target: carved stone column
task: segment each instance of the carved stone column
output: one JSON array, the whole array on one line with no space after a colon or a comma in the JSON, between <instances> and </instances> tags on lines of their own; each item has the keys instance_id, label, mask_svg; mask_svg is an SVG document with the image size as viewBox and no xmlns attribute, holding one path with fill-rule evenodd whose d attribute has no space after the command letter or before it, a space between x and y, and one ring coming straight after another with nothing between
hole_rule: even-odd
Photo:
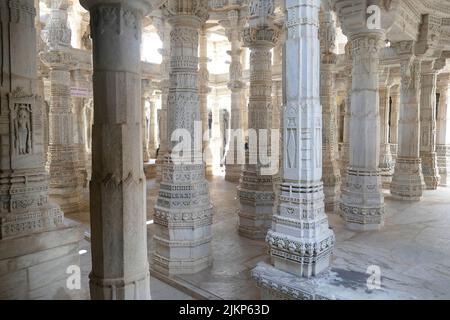
<instances>
[{"instance_id":1,"label":"carved stone column","mask_svg":"<svg viewBox=\"0 0 450 320\"><path fill-rule=\"evenodd\" d=\"M316 276L328 269L334 243L334 232L329 229L327 216L324 210L324 199L322 179L322 112L320 102L320 48L318 32L320 0L288 0L286 4L287 15L286 19L287 35L284 62L285 66L284 123L283 127L284 143L283 182L281 186L280 202L277 213L273 219L273 224L266 237L272 262L274 267L265 267L259 264L252 272L253 277L263 289L263 293L269 291L275 291L278 296L290 296L283 288L287 285L284 279L290 278L289 274L299 277L309 277Z\"/></svg>"},{"instance_id":2,"label":"carved stone column","mask_svg":"<svg viewBox=\"0 0 450 320\"><path fill-rule=\"evenodd\" d=\"M50 88L49 129L49 142L47 167L50 174L50 194L60 206L65 213L76 212L80 210L80 198L82 179L78 170L78 149L74 139L73 120L74 115L71 104L70 87L70 69L75 63L69 50L70 44L71 32L67 25L67 9L69 5L69 0L49 1L51 9L49 19L43 33L43 38L49 50L40 54L41 58L50 69L49 76Z\"/></svg>"},{"instance_id":3,"label":"carved stone column","mask_svg":"<svg viewBox=\"0 0 450 320\"><path fill-rule=\"evenodd\" d=\"M126 299L150 299L149 267L147 253L146 202L145 198L146 181L143 170L141 95L141 63L140 59L141 23L143 15L150 10L149 2L142 0L131 1L125 0L81 0L81 4L91 12L91 33L93 41L93 54L94 116L92 154L92 179L90 185L92 270L90 276L91 299L119 300Z\"/></svg>"},{"instance_id":4,"label":"carved stone column","mask_svg":"<svg viewBox=\"0 0 450 320\"><path fill-rule=\"evenodd\" d=\"M74 95L71 98L73 117L74 139L75 146L77 147L78 170L80 175L81 175L83 188L88 188L89 179L88 178L88 171L90 166L88 163L88 157L86 151L86 142L87 138L84 117L85 105L92 97L92 84L87 80L91 75L91 71L87 70L87 66L80 66L71 71L71 78L72 84L76 91ZM89 206L88 205L87 201L84 201L81 207Z\"/></svg>"},{"instance_id":5,"label":"carved stone column","mask_svg":"<svg viewBox=\"0 0 450 320\"><path fill-rule=\"evenodd\" d=\"M383 30L366 30L355 27L352 23L352 16L342 16L341 20L344 27L344 31L348 36L352 46L352 56L353 60L352 71L352 88L350 112L351 116L349 124L349 160L345 182L342 187L342 191L340 207L341 215L348 228L361 231L370 230L378 230L383 226L385 209L381 183L381 174L379 168L380 146L380 124L378 84L379 78L379 52L383 44Z\"/></svg>"},{"instance_id":6,"label":"carved stone column","mask_svg":"<svg viewBox=\"0 0 450 320\"><path fill-rule=\"evenodd\" d=\"M159 149L156 160L157 170L157 182L161 181L162 166L164 162L164 157L168 151L167 122L167 117L169 85L170 54L170 34L171 28L167 21L166 17L163 17L161 13L159 17L153 17L153 21L163 45L160 51L162 56L161 71L161 79L160 84L161 88L161 108L159 112Z\"/></svg>"},{"instance_id":7,"label":"carved stone column","mask_svg":"<svg viewBox=\"0 0 450 320\"><path fill-rule=\"evenodd\" d=\"M346 68L345 68L347 76L346 82L347 94L345 100L344 110L343 133L343 140L342 149L340 155L340 163L341 185L341 189L345 182L347 172L347 168L349 161L349 157L350 151L349 147L350 133L349 128L351 116L352 85L352 51L351 42L348 42L345 48L346 52L346 59L348 64Z\"/></svg>"},{"instance_id":8,"label":"carved stone column","mask_svg":"<svg viewBox=\"0 0 450 320\"><path fill-rule=\"evenodd\" d=\"M422 162L422 169L427 190L436 190L440 182L439 168L437 163L436 144L436 105L437 107L436 95L437 75L439 70L445 66L445 61L439 60L434 60L436 61L424 62L422 65L421 85L420 112L420 155Z\"/></svg>"},{"instance_id":9,"label":"carved stone column","mask_svg":"<svg viewBox=\"0 0 450 320\"><path fill-rule=\"evenodd\" d=\"M191 144L191 152L185 159L176 159L177 154L173 150L179 141L169 141L168 150L164 157L164 162L162 166L162 178L154 214L155 228L154 242L155 246L152 269L169 275L176 274L195 273L209 266L212 262L211 253L211 231L213 207L210 201L207 181L205 179L205 166L203 162L201 150L202 142L196 140L194 129L201 120L200 115L200 104L198 92L199 32L208 18L207 1L202 0L198 2L169 0L167 4L169 15L168 21L172 27L171 33L170 84L168 100L167 123L168 127L167 136L171 137L175 130L182 129L190 134Z\"/></svg>"},{"instance_id":10,"label":"carved stone column","mask_svg":"<svg viewBox=\"0 0 450 320\"><path fill-rule=\"evenodd\" d=\"M245 87L245 83L241 80L243 76L242 51L241 32L245 21L242 16L242 11L238 10L230 10L228 13L228 19L220 22L226 31L226 34L231 44L231 49L228 53L231 58L228 87L231 92L231 117L230 126L231 134L228 153L226 161L225 181L238 182L243 168L242 163L238 163L237 156L240 149L242 149L245 142L244 137L242 113L243 115L244 101L243 96Z\"/></svg>"},{"instance_id":11,"label":"carved stone column","mask_svg":"<svg viewBox=\"0 0 450 320\"><path fill-rule=\"evenodd\" d=\"M20 300L25 299L53 299L82 298L79 290L70 291L67 287L67 270L72 265L78 266L80 262L78 251L82 236L81 228L72 222L64 221L64 214L57 205L49 202L48 191L48 177L44 168L42 115L43 97L39 95L37 84L37 53L35 20L36 12L34 0L9 1L0 1L0 45L2 53L0 59L0 138L1 142L0 171L0 267L0 299Z\"/></svg>"},{"instance_id":12,"label":"carved stone column","mask_svg":"<svg viewBox=\"0 0 450 320\"><path fill-rule=\"evenodd\" d=\"M200 109L200 116L202 123L202 130L204 136L208 132L208 96L212 89L209 87L208 56L208 50L207 33L205 27L200 30L199 39L199 52L200 57L199 60L199 87ZM211 153L209 149L210 142L203 136L202 139L203 151L205 156L206 173L208 176L212 176L212 157Z\"/></svg>"},{"instance_id":13,"label":"carved stone column","mask_svg":"<svg viewBox=\"0 0 450 320\"><path fill-rule=\"evenodd\" d=\"M413 54L414 44L411 40L402 42L395 43L394 47L401 60L401 90L399 122L398 153L393 177L391 185L391 194L396 198L402 200L421 200L425 188L425 184L422 172L422 165L419 153L419 135L420 121L419 117L420 109L420 85L421 63L419 59Z\"/></svg>"},{"instance_id":14,"label":"carved stone column","mask_svg":"<svg viewBox=\"0 0 450 320\"><path fill-rule=\"evenodd\" d=\"M321 98L323 123L322 144L322 168L323 172L322 179L324 184L325 204L325 210L329 212L333 212L337 209L340 193L341 178L336 157L337 139L336 117L337 111L337 105L336 103L337 93L335 85L335 70L337 57L334 52L335 48L335 37L336 31L334 19L330 11L320 13L321 64L320 92Z\"/></svg>"},{"instance_id":15,"label":"carved stone column","mask_svg":"<svg viewBox=\"0 0 450 320\"><path fill-rule=\"evenodd\" d=\"M258 137L257 145L249 139L249 147L246 151L246 162L243 170L238 188L238 196L240 204L238 211L239 219L238 225L239 235L254 239L264 239L272 221L276 198L276 185L279 180L278 169L276 174L270 175L264 174L265 165L261 160L261 153L268 153L271 149L270 137L272 126L272 114L273 110L272 97L272 57L271 50L279 39L279 29L273 25L274 4L272 0L257 1L253 0L251 6L249 27L244 29L243 36L244 45L250 48L250 92L248 112L249 136L253 130L253 134ZM268 137L266 141L262 141L260 134L266 129ZM249 162L254 159L253 163Z\"/></svg>"},{"instance_id":16,"label":"carved stone column","mask_svg":"<svg viewBox=\"0 0 450 320\"><path fill-rule=\"evenodd\" d=\"M152 95L150 97L150 106L148 110L149 125L148 132L148 145L149 155L150 159L156 159L157 141L157 121L156 117L157 113L157 107L159 95L158 91L154 90Z\"/></svg>"},{"instance_id":17,"label":"carved stone column","mask_svg":"<svg viewBox=\"0 0 450 320\"><path fill-rule=\"evenodd\" d=\"M439 91L440 95L439 102L439 106L437 114L437 147L436 147L439 172L441 177L440 186L450 187L450 79L448 74L440 79Z\"/></svg>"},{"instance_id":18,"label":"carved stone column","mask_svg":"<svg viewBox=\"0 0 450 320\"><path fill-rule=\"evenodd\" d=\"M151 80L145 79L141 79L141 110L142 120L143 154L143 162L145 163L149 162L150 158L149 144L150 128L150 114L149 107L147 107L147 104L150 104L150 99L152 92Z\"/></svg>"},{"instance_id":19,"label":"carved stone column","mask_svg":"<svg viewBox=\"0 0 450 320\"><path fill-rule=\"evenodd\" d=\"M393 158L394 166L395 168L395 162L397 157L398 143L398 126L399 122L400 100L400 85L396 85L395 87L391 88L391 115L390 124L391 122L390 129L390 139L391 153Z\"/></svg>"},{"instance_id":20,"label":"carved stone column","mask_svg":"<svg viewBox=\"0 0 450 320\"><path fill-rule=\"evenodd\" d=\"M394 168L394 164L391 152L391 148L389 142L389 121L390 99L390 86L386 84L387 79L383 79L383 83L379 90L380 130L380 154L379 167L381 171L381 176L383 188L389 188L392 178ZM389 77L389 74L383 77Z\"/></svg>"}]
</instances>

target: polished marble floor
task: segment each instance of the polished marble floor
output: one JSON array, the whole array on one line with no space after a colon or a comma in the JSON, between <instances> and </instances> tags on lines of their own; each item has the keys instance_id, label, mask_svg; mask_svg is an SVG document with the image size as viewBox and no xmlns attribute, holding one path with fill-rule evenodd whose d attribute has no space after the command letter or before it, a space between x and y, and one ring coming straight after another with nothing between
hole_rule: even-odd
<instances>
[{"instance_id":1,"label":"polished marble floor","mask_svg":"<svg viewBox=\"0 0 450 320\"><path fill-rule=\"evenodd\" d=\"M334 214L329 214L330 226L334 229L336 236L336 244L332 263L333 271L342 278L351 279L352 286L364 287L369 276L366 272L369 266L378 266L381 272L381 286L395 298L401 293L414 298L431 299L450 299L450 188L440 188L436 191L426 191L422 202L404 202L393 200L386 190L385 196L387 212L385 227L381 231L358 233L346 230L339 216ZM259 299L259 291L250 278L250 271L259 261L268 261L264 242L245 239L237 234L237 216L235 212L238 205L236 194L236 185L225 181L222 176L210 179L210 192L212 201L215 206L212 249L214 262L212 267L195 274L175 277L176 289L153 277L151 281L152 298L157 299L184 299L201 296L218 299ZM157 183L153 180L147 180L147 196L149 254L151 258L152 244L152 210L157 194ZM89 243L85 241L84 248L88 253L82 255L83 287L88 293L87 278L90 267ZM82 219L88 232L88 221L85 214L70 217L78 220Z\"/></svg>"}]
</instances>

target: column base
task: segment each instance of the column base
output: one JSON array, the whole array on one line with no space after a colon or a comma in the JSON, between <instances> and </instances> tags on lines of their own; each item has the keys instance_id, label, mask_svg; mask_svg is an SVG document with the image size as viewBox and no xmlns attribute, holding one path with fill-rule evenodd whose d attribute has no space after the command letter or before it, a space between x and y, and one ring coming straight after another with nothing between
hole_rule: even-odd
<instances>
[{"instance_id":1,"label":"column base","mask_svg":"<svg viewBox=\"0 0 450 320\"><path fill-rule=\"evenodd\" d=\"M272 266L265 263L259 263L252 271L252 278L260 289L261 295L261 300L371 300L414 299L414 297L407 293L394 291L383 288L378 290L369 290L367 287L367 277L358 277L359 273L345 270L335 269L327 270L317 277L311 278L302 278L279 270Z\"/></svg>"},{"instance_id":2,"label":"column base","mask_svg":"<svg viewBox=\"0 0 450 320\"><path fill-rule=\"evenodd\" d=\"M83 232L80 225L67 219L63 224L54 229L17 236L13 238L0 240L0 266L5 266L0 269L0 299L17 300L32 300L43 299L47 300L88 299L88 293L81 290L71 290L67 286L67 281L71 274L66 272L70 266L80 266L79 246L83 238Z\"/></svg>"},{"instance_id":3,"label":"column base","mask_svg":"<svg viewBox=\"0 0 450 320\"><path fill-rule=\"evenodd\" d=\"M211 265L211 229L213 213L213 207L209 199L208 184L204 177L205 168L203 164L184 164L176 165L170 162L170 158L166 157L162 166L162 179L160 186L159 195L155 207L154 219L155 233L154 237L155 251L153 258L153 268L161 273L171 275L196 273Z\"/></svg>"},{"instance_id":4,"label":"column base","mask_svg":"<svg viewBox=\"0 0 450 320\"><path fill-rule=\"evenodd\" d=\"M332 213L337 211L338 205L340 197L341 177L340 173L336 165L332 164L328 165L323 165L323 178L322 176L325 199L324 201L325 203L325 211Z\"/></svg>"},{"instance_id":5,"label":"column base","mask_svg":"<svg viewBox=\"0 0 450 320\"><path fill-rule=\"evenodd\" d=\"M422 166L422 170L427 191L428 190L436 190L440 183L440 179L439 170L437 162L437 154L433 152L431 153L421 153Z\"/></svg>"},{"instance_id":6,"label":"column base","mask_svg":"<svg viewBox=\"0 0 450 320\"><path fill-rule=\"evenodd\" d=\"M225 174L225 180L229 182L235 183L239 183L239 182L243 167L242 165L226 165Z\"/></svg>"},{"instance_id":7,"label":"column base","mask_svg":"<svg viewBox=\"0 0 450 320\"><path fill-rule=\"evenodd\" d=\"M395 168L390 191L394 199L405 201L421 201L423 196L423 191L426 188L422 172L421 158L408 158L398 157Z\"/></svg>"},{"instance_id":8,"label":"column base","mask_svg":"<svg viewBox=\"0 0 450 320\"><path fill-rule=\"evenodd\" d=\"M272 219L276 204L276 194L274 190L270 191L258 191L245 189L239 186L238 189L238 196L240 203L240 207L237 211L238 217L239 217L238 228L239 235L251 239L260 240L265 238L268 231L272 224Z\"/></svg>"},{"instance_id":9,"label":"column base","mask_svg":"<svg viewBox=\"0 0 450 320\"><path fill-rule=\"evenodd\" d=\"M446 187L450 187L450 145L437 145L436 147L437 159L440 177L441 177L440 182L440 186Z\"/></svg>"},{"instance_id":10,"label":"column base","mask_svg":"<svg viewBox=\"0 0 450 320\"><path fill-rule=\"evenodd\" d=\"M347 171L347 180L345 185L342 190L342 195L339 207L340 214L348 229L356 231L367 231L380 230L384 225L384 221L385 209L384 200L381 189L381 182L380 171L368 171L349 168Z\"/></svg>"},{"instance_id":11,"label":"column base","mask_svg":"<svg viewBox=\"0 0 450 320\"><path fill-rule=\"evenodd\" d=\"M149 268L141 273L143 274L133 275L133 277L112 279L107 279L97 278L91 271L89 283L92 300L150 300L150 273Z\"/></svg>"}]
</instances>

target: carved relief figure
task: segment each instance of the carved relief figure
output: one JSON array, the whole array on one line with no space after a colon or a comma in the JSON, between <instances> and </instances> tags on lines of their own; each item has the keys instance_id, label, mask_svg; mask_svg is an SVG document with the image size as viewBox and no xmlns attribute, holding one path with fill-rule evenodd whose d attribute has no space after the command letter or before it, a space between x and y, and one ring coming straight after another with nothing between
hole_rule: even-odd
<instances>
[{"instance_id":1,"label":"carved relief figure","mask_svg":"<svg viewBox=\"0 0 450 320\"><path fill-rule=\"evenodd\" d=\"M31 151L31 105L27 104L14 104L14 105L11 111L11 115L12 135L13 139L12 144L14 149L17 154L22 155L29 154Z\"/></svg>"}]
</instances>

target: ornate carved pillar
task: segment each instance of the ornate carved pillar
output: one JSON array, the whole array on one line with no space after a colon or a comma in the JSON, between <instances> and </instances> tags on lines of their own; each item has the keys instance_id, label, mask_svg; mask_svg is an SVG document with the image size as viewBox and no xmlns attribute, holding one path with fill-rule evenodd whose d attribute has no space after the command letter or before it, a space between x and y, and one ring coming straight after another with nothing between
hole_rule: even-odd
<instances>
[{"instance_id":1,"label":"ornate carved pillar","mask_svg":"<svg viewBox=\"0 0 450 320\"><path fill-rule=\"evenodd\" d=\"M322 167L323 173L322 177L325 197L325 210L329 212L333 212L337 209L340 193L341 178L336 157L337 139L336 117L337 111L337 105L336 103L337 93L335 85L335 69L337 60L337 56L334 52L335 48L335 36L336 32L334 19L330 11L322 11L320 14L320 33L321 53L320 90L322 109L323 128L322 137Z\"/></svg>"},{"instance_id":2,"label":"ornate carved pillar","mask_svg":"<svg viewBox=\"0 0 450 320\"><path fill-rule=\"evenodd\" d=\"M161 88L161 108L159 112L159 149L156 160L157 170L157 176L156 180L160 183L161 179L162 166L164 162L164 157L168 151L167 122L168 97L169 89L169 80L170 58L170 34L171 28L166 19L161 13L159 17L153 17L153 21L163 45L160 51L162 56L161 71L161 79L160 84Z\"/></svg>"},{"instance_id":3,"label":"ornate carved pillar","mask_svg":"<svg viewBox=\"0 0 450 320\"><path fill-rule=\"evenodd\" d=\"M152 92L151 80L145 79L141 79L141 110L142 120L143 154L143 162L145 163L149 162L150 158L149 144L150 128L150 116L149 107L147 107L147 104L150 104L150 99Z\"/></svg>"},{"instance_id":4,"label":"ornate carved pillar","mask_svg":"<svg viewBox=\"0 0 450 320\"><path fill-rule=\"evenodd\" d=\"M74 115L71 104L70 87L70 68L75 64L72 55L69 51L71 37L71 32L67 25L67 9L69 5L69 0L48 1L51 9L49 19L43 33L43 38L47 45L47 51L40 54L41 58L50 69L49 76L50 88L49 129L49 142L47 167L50 174L50 194L66 213L80 211L80 196L83 177L80 176L78 169L78 148L74 140L73 119Z\"/></svg>"},{"instance_id":5,"label":"ornate carved pillar","mask_svg":"<svg viewBox=\"0 0 450 320\"><path fill-rule=\"evenodd\" d=\"M79 265L80 261L78 252L82 234L81 229L75 224L64 220L64 214L57 205L49 202L47 174L44 167L42 114L43 100L37 85L37 52L35 23L36 9L34 0L9 1L0 1L0 45L2 54L0 58L0 139L2 143L0 161L0 267L0 299L44 299L85 298L67 288L67 268L71 265Z\"/></svg>"},{"instance_id":6,"label":"ornate carved pillar","mask_svg":"<svg viewBox=\"0 0 450 320\"><path fill-rule=\"evenodd\" d=\"M77 92L71 98L73 117L74 139L74 143L77 149L78 168L80 176L82 177L82 185L84 188L88 188L88 169L89 171L88 157L86 151L86 131L84 117L85 105L92 97L92 84L87 80L91 75L90 71L85 69L83 70L80 65L71 71L71 77L72 87L74 87ZM87 202L83 203L83 207L88 205Z\"/></svg>"},{"instance_id":7,"label":"ornate carved pillar","mask_svg":"<svg viewBox=\"0 0 450 320\"><path fill-rule=\"evenodd\" d=\"M300 277L309 277L316 276L328 269L334 243L334 232L328 228L328 220L324 210L324 199L322 179L322 112L320 102L320 71L319 16L320 0L286 0L286 14L287 37L285 45L285 84L283 119L284 148L283 181L281 185L280 203L276 214L273 219L273 224L266 237L274 267L264 268L262 264L253 270L253 277L263 288L269 284L274 283L271 288L266 289L277 291L278 294L285 295L283 281L288 275L284 276L280 271Z\"/></svg>"},{"instance_id":8,"label":"ornate carved pillar","mask_svg":"<svg viewBox=\"0 0 450 320\"><path fill-rule=\"evenodd\" d=\"M158 101L159 95L158 91L154 90L152 95L150 97L150 106L148 110L149 127L148 128L148 147L150 159L156 159L157 141L157 118L156 120Z\"/></svg>"},{"instance_id":9,"label":"ornate carved pillar","mask_svg":"<svg viewBox=\"0 0 450 320\"><path fill-rule=\"evenodd\" d=\"M436 106L437 108L436 93L437 77L439 70L445 66L445 60L435 60L422 63L420 110L420 155L422 162L422 170L424 177L426 188L430 190L436 190L440 182L439 168L437 163L436 144Z\"/></svg>"},{"instance_id":10,"label":"ornate carved pillar","mask_svg":"<svg viewBox=\"0 0 450 320\"><path fill-rule=\"evenodd\" d=\"M350 134L349 128L351 116L352 85L352 51L351 42L349 41L345 47L346 53L346 59L348 63L347 67L345 68L347 76L346 82L347 94L345 100L344 110L343 133L343 138L342 149L340 155L341 190L345 182L350 153L349 146Z\"/></svg>"},{"instance_id":11,"label":"ornate carved pillar","mask_svg":"<svg viewBox=\"0 0 450 320\"><path fill-rule=\"evenodd\" d=\"M440 184L441 186L450 187L450 79L448 74L446 74L440 79L439 86L439 92L440 96L439 101L439 105L437 115L437 145L436 149L437 153L437 160L441 179Z\"/></svg>"},{"instance_id":12,"label":"ornate carved pillar","mask_svg":"<svg viewBox=\"0 0 450 320\"><path fill-rule=\"evenodd\" d=\"M199 39L199 51L200 56L199 63L199 87L200 109L200 116L202 123L202 130L204 136L208 130L208 95L211 91L211 88L209 87L208 56L208 50L207 33L205 27L200 30ZM204 160L206 167L206 174L210 176L212 175L212 156L208 149L210 144L208 140L203 136L202 139L203 151L206 156Z\"/></svg>"},{"instance_id":13,"label":"ornate carved pillar","mask_svg":"<svg viewBox=\"0 0 450 320\"><path fill-rule=\"evenodd\" d=\"M342 191L340 207L341 215L348 228L360 231L380 229L384 223L385 206L382 192L381 177L379 166L380 150L380 124L378 84L379 80L379 54L384 42L384 31L379 29L367 30L364 19L358 21L359 15L350 15L346 9L347 1L340 1L338 5L344 32L349 38L352 48L352 89L350 110L351 116L349 123L349 159L345 181L342 187Z\"/></svg>"},{"instance_id":14,"label":"ornate carved pillar","mask_svg":"<svg viewBox=\"0 0 450 320\"><path fill-rule=\"evenodd\" d=\"M420 109L420 85L421 61L413 54L415 42L409 41L402 41L404 42L394 43L394 47L401 60L401 92L399 122L398 153L393 177L391 185L391 194L396 198L402 200L421 200L425 184L422 172L422 166L419 151L419 135L420 121L419 117Z\"/></svg>"},{"instance_id":15,"label":"ornate carved pillar","mask_svg":"<svg viewBox=\"0 0 450 320\"><path fill-rule=\"evenodd\" d=\"M91 299L119 300L126 299L150 299L149 267L147 253L146 202L145 191L146 187L143 169L141 97L141 63L140 59L141 23L143 15L150 10L149 2L142 0L131 1L125 0L81 0L81 4L91 12L91 33L93 41L93 58L94 116L92 152L92 178L90 184L92 270L90 274Z\"/></svg>"},{"instance_id":16,"label":"ornate carved pillar","mask_svg":"<svg viewBox=\"0 0 450 320\"><path fill-rule=\"evenodd\" d=\"M239 235L254 239L264 239L272 221L276 198L276 185L279 180L279 174L264 175L262 170L267 166L261 162L261 153L266 153L271 150L270 136L272 127L272 114L273 110L272 97L272 57L271 50L277 42L280 30L273 25L274 11L274 5L273 0L256 1L252 0L251 5L249 25L243 32L243 41L245 46L250 48L250 92L248 112L249 136L251 131L259 138L256 146L254 141L249 141L249 148L245 150L246 160L238 188L238 196L240 204L238 211L239 219L238 225ZM269 137L263 142L260 136L264 129ZM251 162L251 158L256 160Z\"/></svg>"},{"instance_id":17,"label":"ornate carved pillar","mask_svg":"<svg viewBox=\"0 0 450 320\"><path fill-rule=\"evenodd\" d=\"M169 13L168 21L172 27L171 35L170 78L170 84L168 100L167 120L169 142L162 166L162 178L155 208L155 233L154 237L155 249L152 268L160 272L170 275L174 274L195 273L207 267L212 263L211 252L211 231L213 207L210 201L207 181L205 179L205 168L202 157L201 148L201 141L194 140L194 129L196 122L200 122L200 104L198 92L198 68L199 56L198 52L199 32L208 18L207 1L202 0L198 2L169 0L166 5ZM175 159L176 153L172 154L174 148L179 142L169 140L176 129L184 129L191 135L191 153L186 161L182 159Z\"/></svg>"},{"instance_id":18,"label":"ornate carved pillar","mask_svg":"<svg viewBox=\"0 0 450 320\"><path fill-rule=\"evenodd\" d=\"M395 162L397 157L398 141L398 125L399 121L400 101L400 85L396 85L395 87L391 88L391 106L390 133L390 139L391 153L393 158L394 166L395 168Z\"/></svg>"},{"instance_id":19,"label":"ornate carved pillar","mask_svg":"<svg viewBox=\"0 0 450 320\"><path fill-rule=\"evenodd\" d=\"M381 171L381 175L382 183L383 188L389 188L392 178L394 168L393 157L392 159L391 148L389 142L389 121L390 99L390 95L391 89L388 83L389 77L389 69L387 70L383 70L380 75L381 81L380 80L381 85L379 88L379 99L380 121L380 152L379 167Z\"/></svg>"},{"instance_id":20,"label":"ornate carved pillar","mask_svg":"<svg viewBox=\"0 0 450 320\"><path fill-rule=\"evenodd\" d=\"M231 58L228 87L231 92L231 117L230 126L231 134L226 164L225 180L232 182L238 182L243 168L242 164L237 162L237 155L245 142L244 138L243 121L242 117L243 113L244 103L243 93L244 95L245 84L242 80L243 74L242 51L241 33L245 19L243 19L241 10L236 9L228 11L228 19L219 23L226 29L226 34L231 44L231 49L228 53Z\"/></svg>"}]
</instances>

